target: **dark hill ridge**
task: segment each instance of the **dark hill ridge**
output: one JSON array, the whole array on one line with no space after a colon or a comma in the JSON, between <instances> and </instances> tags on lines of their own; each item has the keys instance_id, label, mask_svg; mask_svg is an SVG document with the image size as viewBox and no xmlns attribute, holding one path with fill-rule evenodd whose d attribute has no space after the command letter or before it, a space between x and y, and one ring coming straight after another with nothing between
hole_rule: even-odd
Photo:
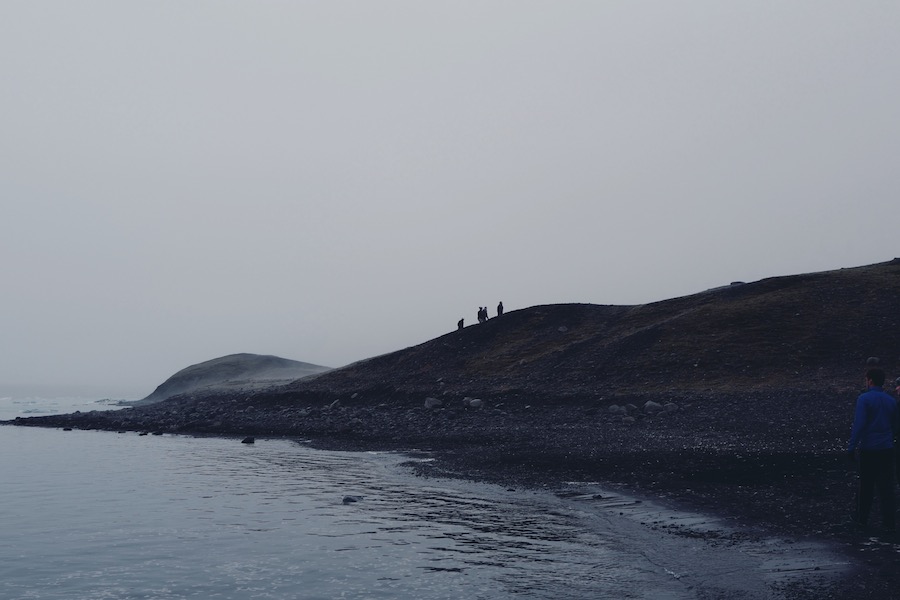
<instances>
[{"instance_id":1,"label":"dark hill ridge","mask_svg":"<svg viewBox=\"0 0 900 600\"><path fill-rule=\"evenodd\" d=\"M238 388L248 390L263 387L267 388L311 375L327 372L330 368L282 358L276 356L242 353L225 356L190 366L177 372L156 388L154 392L133 404L142 405L158 402L176 395L198 392L224 392Z\"/></svg>"},{"instance_id":2,"label":"dark hill ridge","mask_svg":"<svg viewBox=\"0 0 900 600\"><path fill-rule=\"evenodd\" d=\"M579 304L538 306L516 311L411 347L335 370L314 379L294 382L284 390L290 392L405 394L475 395L514 398L591 398L638 387L642 392L734 392L771 389L856 390L866 356L881 356L890 372L900 356L900 258L887 263L811 274L770 278L752 283L735 284L689 296L638 306L606 306Z\"/></svg>"}]
</instances>

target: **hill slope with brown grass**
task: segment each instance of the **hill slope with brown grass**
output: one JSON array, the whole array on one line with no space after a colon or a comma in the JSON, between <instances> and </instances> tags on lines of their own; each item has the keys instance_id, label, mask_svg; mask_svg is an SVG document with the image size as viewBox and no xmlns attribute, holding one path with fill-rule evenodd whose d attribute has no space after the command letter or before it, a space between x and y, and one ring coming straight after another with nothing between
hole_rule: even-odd
<instances>
[{"instance_id":1,"label":"hill slope with brown grass","mask_svg":"<svg viewBox=\"0 0 900 600\"><path fill-rule=\"evenodd\" d=\"M381 396L397 392L405 394L484 395L513 398L592 398L635 387L647 392L702 392L780 389L844 391L858 388L866 357L881 356L890 376L900 356L900 258L886 263L818 273L770 278L751 283L735 284L684 297L638 306L608 306L577 304L537 306L512 312L403 350L366 360L287 387L294 392L320 391L334 394L369 391Z\"/></svg>"}]
</instances>

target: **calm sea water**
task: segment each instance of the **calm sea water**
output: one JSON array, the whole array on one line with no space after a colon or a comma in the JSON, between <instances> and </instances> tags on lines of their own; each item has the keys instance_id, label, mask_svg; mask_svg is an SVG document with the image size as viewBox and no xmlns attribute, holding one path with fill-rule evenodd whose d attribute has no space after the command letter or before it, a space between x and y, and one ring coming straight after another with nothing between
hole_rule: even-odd
<instances>
[{"instance_id":1,"label":"calm sea water","mask_svg":"<svg viewBox=\"0 0 900 600\"><path fill-rule=\"evenodd\" d=\"M603 490L595 484L573 484L567 493L538 492L415 477L401 464L409 458L392 454L323 452L287 440L259 440L251 446L234 439L4 427L0 427L0 481L3 521L0 531L0 599L310 599L589 598L680 599L710 597L768 598L785 573L802 572L824 577L841 567L818 548L796 545L787 552L768 541L750 547L710 542L672 532L723 527L704 515L674 513ZM80 398L21 398L0 396L0 418L51 412L108 408Z\"/></svg>"}]
</instances>

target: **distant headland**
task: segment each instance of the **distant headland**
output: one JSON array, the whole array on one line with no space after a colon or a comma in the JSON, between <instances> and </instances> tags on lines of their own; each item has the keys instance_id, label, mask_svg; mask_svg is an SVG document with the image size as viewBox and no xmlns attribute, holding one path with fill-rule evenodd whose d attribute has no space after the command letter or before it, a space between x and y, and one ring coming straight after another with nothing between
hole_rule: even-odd
<instances>
[{"instance_id":1,"label":"distant headland","mask_svg":"<svg viewBox=\"0 0 900 600\"><path fill-rule=\"evenodd\" d=\"M138 406L156 403L180 394L233 392L238 390L245 391L253 391L263 388L269 388L305 377L326 372L331 368L269 355L263 355L240 353L217 358L187 367L174 374L156 388L153 393L140 400L128 404Z\"/></svg>"}]
</instances>

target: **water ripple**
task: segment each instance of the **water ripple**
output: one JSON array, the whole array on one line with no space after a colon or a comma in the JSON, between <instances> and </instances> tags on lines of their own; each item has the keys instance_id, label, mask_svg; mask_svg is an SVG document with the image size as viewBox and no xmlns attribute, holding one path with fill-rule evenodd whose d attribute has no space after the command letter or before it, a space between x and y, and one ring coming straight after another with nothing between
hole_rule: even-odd
<instances>
[{"instance_id":1,"label":"water ripple","mask_svg":"<svg viewBox=\"0 0 900 600\"><path fill-rule=\"evenodd\" d=\"M494 486L418 479L399 465L406 459L392 454L321 452L291 442L259 440L252 447L235 440L4 428L0 433L0 452L18 458L0 464L5 510L18 518L0 545L0 597L53 599L286 598L414 599L469 598L666 598L676 600L739 586L745 598L766 597L768 589L760 573L729 582L729 572L752 573L765 558L737 551L731 555L676 536L663 537L632 519L613 516L631 501L589 488L561 498L547 493L515 492ZM709 569L713 556L721 568Z\"/></svg>"}]
</instances>

